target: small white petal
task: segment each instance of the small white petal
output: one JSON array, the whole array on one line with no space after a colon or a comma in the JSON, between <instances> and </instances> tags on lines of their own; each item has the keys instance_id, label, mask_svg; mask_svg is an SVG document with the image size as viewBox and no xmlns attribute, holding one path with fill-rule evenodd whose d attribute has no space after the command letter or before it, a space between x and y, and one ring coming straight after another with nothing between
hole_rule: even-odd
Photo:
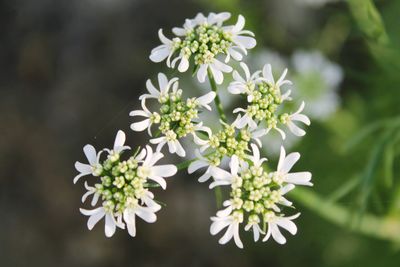
<instances>
[{"instance_id":1,"label":"small white petal","mask_svg":"<svg viewBox=\"0 0 400 267\"><path fill-rule=\"evenodd\" d=\"M83 149L84 153L90 164L91 165L93 165L97 163L97 156L95 148L91 145L87 144L88 145L85 145Z\"/></svg>"}]
</instances>

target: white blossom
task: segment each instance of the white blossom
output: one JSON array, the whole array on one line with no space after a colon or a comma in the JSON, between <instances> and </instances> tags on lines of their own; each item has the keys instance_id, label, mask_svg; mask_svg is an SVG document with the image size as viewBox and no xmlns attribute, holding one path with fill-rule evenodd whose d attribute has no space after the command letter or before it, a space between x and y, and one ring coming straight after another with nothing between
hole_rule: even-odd
<instances>
[{"instance_id":1,"label":"white blossom","mask_svg":"<svg viewBox=\"0 0 400 267\"><path fill-rule=\"evenodd\" d=\"M277 170L274 175L274 179L278 182L283 182L298 185L305 185L310 186L314 185L310 181L312 176L310 172L299 172L289 173L292 168L296 162L300 159L300 153L296 152L291 153L287 155L283 146L281 147L280 155Z\"/></svg>"},{"instance_id":2,"label":"white blossom","mask_svg":"<svg viewBox=\"0 0 400 267\"><path fill-rule=\"evenodd\" d=\"M168 94L171 87L172 86L176 91L178 86L177 80L178 82L178 78L172 78L170 81L164 73L159 73L158 76L158 82L159 86L158 89L154 86L150 79L149 78L146 82L146 87L148 91L151 94L144 94L139 97L139 101L140 100L148 98L153 98L157 99L160 103L163 103Z\"/></svg>"},{"instance_id":3,"label":"white blossom","mask_svg":"<svg viewBox=\"0 0 400 267\"><path fill-rule=\"evenodd\" d=\"M279 227L283 228L289 232L290 234L295 235L297 232L297 227L292 221L300 216L300 213L296 213L298 214L292 216L286 217L277 216L272 213L271 213L266 216L263 216L268 218L265 218L268 224L268 229L266 234L262 241L264 242L268 240L272 234L272 237L276 242L280 244L284 244L286 243L286 239L282 234L279 229Z\"/></svg>"},{"instance_id":4,"label":"white blossom","mask_svg":"<svg viewBox=\"0 0 400 267\"><path fill-rule=\"evenodd\" d=\"M294 121L298 121L303 123L306 125L310 125L310 123L311 123L309 119L306 115L300 113L303 111L305 104L306 103L302 102L298 110L294 113L288 116L286 123L287 126L292 133L297 136L303 136L307 133L306 132L295 124Z\"/></svg>"},{"instance_id":5,"label":"white blossom","mask_svg":"<svg viewBox=\"0 0 400 267\"><path fill-rule=\"evenodd\" d=\"M233 71L233 75L234 81L230 83L228 87L228 91L233 94L242 94L246 93L248 95L247 97L247 101L250 102L253 100L254 96L252 93L255 87L255 81L256 83L259 79L259 75L261 71L258 71L252 74L251 74L249 69L247 65L241 61L240 65L244 71L245 77L243 77L235 70Z\"/></svg>"},{"instance_id":6,"label":"white blossom","mask_svg":"<svg viewBox=\"0 0 400 267\"><path fill-rule=\"evenodd\" d=\"M243 248L243 244L240 239L239 232L239 224L243 222L243 213L238 211L234 211L234 212L230 214L226 214L226 212L218 212L216 217L211 217L212 223L210 228L210 232L213 236L217 234L225 228L227 228L225 233L219 240L219 244L225 244L233 238L236 244L239 248Z\"/></svg>"},{"instance_id":7,"label":"white blossom","mask_svg":"<svg viewBox=\"0 0 400 267\"><path fill-rule=\"evenodd\" d=\"M84 146L83 150L89 164L85 164L80 162L79 161L75 162L75 167L78 172L81 172L73 179L73 183L75 183L83 176L85 176L91 174L95 176L97 176L97 174L96 170L100 167L102 167L98 164L101 153L101 151L97 154L95 148L91 145L88 144Z\"/></svg>"},{"instance_id":8,"label":"white blossom","mask_svg":"<svg viewBox=\"0 0 400 267\"><path fill-rule=\"evenodd\" d=\"M285 69L279 79L275 82L272 71L272 68L270 64L266 64L263 68L262 72L264 80L272 87L280 91L281 93L281 86L286 85L284 84L292 85L292 81L286 80L285 79L287 73L287 69ZM282 101L287 100L291 100L290 96L291 92L291 90L287 90L284 94L281 95Z\"/></svg>"},{"instance_id":9,"label":"white blossom","mask_svg":"<svg viewBox=\"0 0 400 267\"><path fill-rule=\"evenodd\" d=\"M158 34L159 38L162 43L162 45L160 45L155 48L151 51L150 60L157 63L167 59L167 66L170 66L170 60L175 50L174 43L173 41L165 37L161 28L158 32Z\"/></svg>"}]
</instances>

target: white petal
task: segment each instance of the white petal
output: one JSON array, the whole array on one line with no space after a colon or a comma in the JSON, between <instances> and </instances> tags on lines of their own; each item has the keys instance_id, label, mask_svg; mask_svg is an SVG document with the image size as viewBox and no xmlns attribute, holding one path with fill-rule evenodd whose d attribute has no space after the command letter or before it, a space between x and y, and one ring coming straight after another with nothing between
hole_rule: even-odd
<instances>
[{"instance_id":1,"label":"white petal","mask_svg":"<svg viewBox=\"0 0 400 267\"><path fill-rule=\"evenodd\" d=\"M202 64L198 70L197 73L197 79L198 77L199 82L203 83L205 80L206 75L207 77L207 71L208 65L206 64Z\"/></svg>"},{"instance_id":2,"label":"white petal","mask_svg":"<svg viewBox=\"0 0 400 267\"><path fill-rule=\"evenodd\" d=\"M281 170L284 173L288 173L295 163L299 160L300 156L301 155L297 152L293 152L286 156L286 157L283 163Z\"/></svg>"},{"instance_id":3,"label":"white petal","mask_svg":"<svg viewBox=\"0 0 400 267\"><path fill-rule=\"evenodd\" d=\"M126 137L125 133L121 130L120 129L117 133L117 134L114 144L114 150L117 150L117 148L123 147L126 139Z\"/></svg>"},{"instance_id":4,"label":"white petal","mask_svg":"<svg viewBox=\"0 0 400 267\"><path fill-rule=\"evenodd\" d=\"M300 121L307 125L310 125L311 124L310 120L306 115L302 114L294 114L292 115L291 116L291 120L298 121Z\"/></svg>"},{"instance_id":5,"label":"white petal","mask_svg":"<svg viewBox=\"0 0 400 267\"><path fill-rule=\"evenodd\" d=\"M240 224L236 223L233 225L234 239L235 243L239 248L243 249L243 244L241 240L240 241L239 230L239 225Z\"/></svg>"},{"instance_id":6,"label":"white petal","mask_svg":"<svg viewBox=\"0 0 400 267\"><path fill-rule=\"evenodd\" d=\"M296 172L294 173L290 173L285 176L285 182L300 185L306 185L310 186L314 185L310 182L312 176L310 172Z\"/></svg>"},{"instance_id":7,"label":"white petal","mask_svg":"<svg viewBox=\"0 0 400 267\"><path fill-rule=\"evenodd\" d=\"M219 244L225 244L230 240L231 240L234 234L234 228L232 222L228 227L225 233L219 241Z\"/></svg>"},{"instance_id":8,"label":"white petal","mask_svg":"<svg viewBox=\"0 0 400 267\"><path fill-rule=\"evenodd\" d=\"M215 99L216 95L216 93L214 92L210 92L198 98L197 99L197 100L201 106L205 107L209 110L211 110L211 107L207 105L210 103Z\"/></svg>"},{"instance_id":9,"label":"white petal","mask_svg":"<svg viewBox=\"0 0 400 267\"><path fill-rule=\"evenodd\" d=\"M220 220L215 221L211 224L210 231L210 232L212 235L216 235L218 233L223 229L229 225L229 222L227 220L223 220L219 219Z\"/></svg>"},{"instance_id":10,"label":"white petal","mask_svg":"<svg viewBox=\"0 0 400 267\"><path fill-rule=\"evenodd\" d=\"M243 48L249 49L254 48L256 46L256 42L255 38L247 36L237 36L233 38L233 42L240 46L245 47Z\"/></svg>"},{"instance_id":11,"label":"white petal","mask_svg":"<svg viewBox=\"0 0 400 267\"><path fill-rule=\"evenodd\" d=\"M105 233L106 237L110 237L115 233L116 229L116 223L114 218L111 214L107 213L105 216Z\"/></svg>"},{"instance_id":12,"label":"white petal","mask_svg":"<svg viewBox=\"0 0 400 267\"><path fill-rule=\"evenodd\" d=\"M207 170L203 175L199 177L198 181L201 183L202 183L208 180L211 176L211 175Z\"/></svg>"},{"instance_id":13,"label":"white petal","mask_svg":"<svg viewBox=\"0 0 400 267\"><path fill-rule=\"evenodd\" d=\"M273 79L272 69L270 64L265 64L267 65L264 65L262 73L263 73L263 76L267 81L268 82L272 84L275 84L274 77Z\"/></svg>"},{"instance_id":14,"label":"white petal","mask_svg":"<svg viewBox=\"0 0 400 267\"><path fill-rule=\"evenodd\" d=\"M176 151L177 155L181 157L185 157L186 155L186 153L179 141L176 140L175 143Z\"/></svg>"},{"instance_id":15,"label":"white petal","mask_svg":"<svg viewBox=\"0 0 400 267\"><path fill-rule=\"evenodd\" d=\"M179 72L184 72L188 70L189 66L189 61L184 55L181 59L180 63L178 67Z\"/></svg>"},{"instance_id":16,"label":"white petal","mask_svg":"<svg viewBox=\"0 0 400 267\"><path fill-rule=\"evenodd\" d=\"M152 50L150 56L149 55L150 60L156 63L162 62L164 60L169 56L172 51L171 48L165 45L161 45L153 49Z\"/></svg>"},{"instance_id":17,"label":"white petal","mask_svg":"<svg viewBox=\"0 0 400 267\"><path fill-rule=\"evenodd\" d=\"M303 136L307 133L302 129L300 128L292 122L290 120L287 124L287 125L289 129L294 135L299 136Z\"/></svg>"},{"instance_id":18,"label":"white petal","mask_svg":"<svg viewBox=\"0 0 400 267\"><path fill-rule=\"evenodd\" d=\"M177 171L177 167L173 165L169 164L171 165L162 165L154 166L151 168L152 174L153 175L165 177L169 177L175 175Z\"/></svg>"},{"instance_id":19,"label":"white petal","mask_svg":"<svg viewBox=\"0 0 400 267\"><path fill-rule=\"evenodd\" d=\"M149 176L148 178L156 182L165 190L167 185L167 184L164 178L159 176Z\"/></svg>"},{"instance_id":20,"label":"white petal","mask_svg":"<svg viewBox=\"0 0 400 267\"><path fill-rule=\"evenodd\" d=\"M220 168L216 167L210 170L211 175L216 179L221 180L231 181L232 179L232 174Z\"/></svg>"},{"instance_id":21,"label":"white petal","mask_svg":"<svg viewBox=\"0 0 400 267\"><path fill-rule=\"evenodd\" d=\"M93 165L97 163L97 156L95 148L91 145L87 144L89 145L85 145L83 149L84 153L90 164L91 165Z\"/></svg>"},{"instance_id":22,"label":"white petal","mask_svg":"<svg viewBox=\"0 0 400 267\"><path fill-rule=\"evenodd\" d=\"M284 244L286 243L286 239L285 238L281 233L279 230L278 226L275 224L270 223L269 226L270 228L271 226L271 232L272 236L276 242L280 244Z\"/></svg>"},{"instance_id":23,"label":"white petal","mask_svg":"<svg viewBox=\"0 0 400 267\"><path fill-rule=\"evenodd\" d=\"M202 160L197 160L193 162L189 165L188 169L188 173L191 174L201 168L203 168L209 165L208 163Z\"/></svg>"},{"instance_id":24,"label":"white petal","mask_svg":"<svg viewBox=\"0 0 400 267\"><path fill-rule=\"evenodd\" d=\"M295 235L297 232L297 226L290 220L286 218L283 218L276 221L276 224L285 229L293 235Z\"/></svg>"},{"instance_id":25,"label":"white petal","mask_svg":"<svg viewBox=\"0 0 400 267\"><path fill-rule=\"evenodd\" d=\"M104 209L100 210L99 211L99 212L94 214L89 217L87 224L89 230L92 230L95 225L103 218L105 214Z\"/></svg>"},{"instance_id":26,"label":"white petal","mask_svg":"<svg viewBox=\"0 0 400 267\"><path fill-rule=\"evenodd\" d=\"M140 207L136 212L137 215L145 221L149 223L153 223L155 222L157 218L155 214L148 209Z\"/></svg>"},{"instance_id":27,"label":"white petal","mask_svg":"<svg viewBox=\"0 0 400 267\"><path fill-rule=\"evenodd\" d=\"M239 160L237 156L235 155L232 156L232 157L229 165L231 170L231 174L233 175L237 175L239 168Z\"/></svg>"},{"instance_id":28,"label":"white petal","mask_svg":"<svg viewBox=\"0 0 400 267\"><path fill-rule=\"evenodd\" d=\"M150 94L156 98L158 98L160 94L160 93L155 87L149 78L146 82L146 87Z\"/></svg>"},{"instance_id":29,"label":"white petal","mask_svg":"<svg viewBox=\"0 0 400 267\"><path fill-rule=\"evenodd\" d=\"M215 80L216 84L222 84L223 80L223 73L215 66L213 65L215 64L210 64L210 68L212 75Z\"/></svg>"},{"instance_id":30,"label":"white petal","mask_svg":"<svg viewBox=\"0 0 400 267\"><path fill-rule=\"evenodd\" d=\"M132 125L130 126L133 131L137 131L139 132L144 130L148 128L149 128L150 124L151 124L150 119L145 119L145 120L138 122L130 124Z\"/></svg>"},{"instance_id":31,"label":"white petal","mask_svg":"<svg viewBox=\"0 0 400 267\"><path fill-rule=\"evenodd\" d=\"M135 237L136 235L135 215L136 214L132 211L128 209L124 211L123 215L124 221L125 221L127 226L128 232L132 237Z\"/></svg>"},{"instance_id":32,"label":"white petal","mask_svg":"<svg viewBox=\"0 0 400 267\"><path fill-rule=\"evenodd\" d=\"M171 44L172 42L172 41L165 37L163 33L162 29L159 29L158 34L160 41L164 44Z\"/></svg>"}]
</instances>

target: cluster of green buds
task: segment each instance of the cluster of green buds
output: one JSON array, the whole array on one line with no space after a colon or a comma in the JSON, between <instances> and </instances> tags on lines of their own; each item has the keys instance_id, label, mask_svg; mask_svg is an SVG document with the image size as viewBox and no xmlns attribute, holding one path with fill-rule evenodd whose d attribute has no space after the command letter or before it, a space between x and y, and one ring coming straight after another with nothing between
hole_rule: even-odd
<instances>
[{"instance_id":1,"label":"cluster of green buds","mask_svg":"<svg viewBox=\"0 0 400 267\"><path fill-rule=\"evenodd\" d=\"M156 186L156 184L147 180L147 174L144 167L140 166L138 161L134 155L125 160L121 160L119 153L112 153L96 168L96 173L100 178L100 182L94 185L95 193L98 194L103 201L103 206L107 213L122 213L127 208L134 207L138 204L140 199L144 197L147 192L147 188Z\"/></svg>"},{"instance_id":2,"label":"cluster of green buds","mask_svg":"<svg viewBox=\"0 0 400 267\"><path fill-rule=\"evenodd\" d=\"M244 217L248 219L248 224L253 224L256 222L264 221L264 230L266 224L271 216L275 216L276 212L279 212L278 204L286 203L287 201L283 196L284 192L282 190L281 184L275 182L273 178L274 173L269 173L260 166L253 165L253 166L245 168L238 175L234 177L231 186L230 200L234 213L242 213Z\"/></svg>"},{"instance_id":3,"label":"cluster of green buds","mask_svg":"<svg viewBox=\"0 0 400 267\"><path fill-rule=\"evenodd\" d=\"M193 118L194 119L198 117L198 110L199 104L196 98L190 98L186 100L186 101L182 99L182 90L178 89L167 94L159 98L159 102L161 105L160 109L160 113L153 113L151 119L152 123L159 124L158 128L164 135L173 140L185 137L188 133L192 133L194 130Z\"/></svg>"},{"instance_id":4,"label":"cluster of green buds","mask_svg":"<svg viewBox=\"0 0 400 267\"><path fill-rule=\"evenodd\" d=\"M210 163L214 166L219 166L222 160L225 156L230 157L235 155L240 159L244 160L246 157L246 151L248 151L249 146L252 135L250 129L247 127L240 129L236 127L235 123L229 125L225 123L221 122L223 128L216 133L211 135L207 144L201 149L204 150L208 148L211 150L206 157L209 159Z\"/></svg>"},{"instance_id":5,"label":"cluster of green buds","mask_svg":"<svg viewBox=\"0 0 400 267\"><path fill-rule=\"evenodd\" d=\"M195 65L199 65L204 64L211 63L213 58L220 53L224 54L228 54L228 48L232 46L232 34L215 25L210 25L206 24L198 25L192 29L186 32L183 40L176 36L173 40L175 50L179 50L182 56L189 58L193 55Z\"/></svg>"}]
</instances>

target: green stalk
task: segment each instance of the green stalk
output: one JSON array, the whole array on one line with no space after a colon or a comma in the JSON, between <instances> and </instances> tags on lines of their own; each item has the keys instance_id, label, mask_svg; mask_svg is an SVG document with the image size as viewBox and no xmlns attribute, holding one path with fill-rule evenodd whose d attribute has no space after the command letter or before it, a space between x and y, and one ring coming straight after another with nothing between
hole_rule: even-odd
<instances>
[{"instance_id":1,"label":"green stalk","mask_svg":"<svg viewBox=\"0 0 400 267\"><path fill-rule=\"evenodd\" d=\"M227 119L225 115L223 107L218 94L217 91L217 86L211 71L208 68L208 76L211 88L216 94L214 101L221 120L226 123L227 121Z\"/></svg>"},{"instance_id":2,"label":"green stalk","mask_svg":"<svg viewBox=\"0 0 400 267\"><path fill-rule=\"evenodd\" d=\"M394 217L386 217L380 218L371 214L365 213L361 220L352 221L354 215L351 210L343 206L326 200L322 197L310 190L301 188L297 188L290 193L291 197L321 217L343 228L350 227L352 231L371 236L377 238L392 241L398 243L400 242L400 221Z\"/></svg>"},{"instance_id":3,"label":"green stalk","mask_svg":"<svg viewBox=\"0 0 400 267\"><path fill-rule=\"evenodd\" d=\"M214 100L219 116L222 121L226 123L227 121L226 115L225 115L223 107L217 91L218 91L218 89L214 78L210 69L207 70L208 74L208 77L212 91L216 93ZM216 202L217 208L221 208L222 206L222 192L220 187L215 187L214 191L215 193Z\"/></svg>"}]
</instances>

